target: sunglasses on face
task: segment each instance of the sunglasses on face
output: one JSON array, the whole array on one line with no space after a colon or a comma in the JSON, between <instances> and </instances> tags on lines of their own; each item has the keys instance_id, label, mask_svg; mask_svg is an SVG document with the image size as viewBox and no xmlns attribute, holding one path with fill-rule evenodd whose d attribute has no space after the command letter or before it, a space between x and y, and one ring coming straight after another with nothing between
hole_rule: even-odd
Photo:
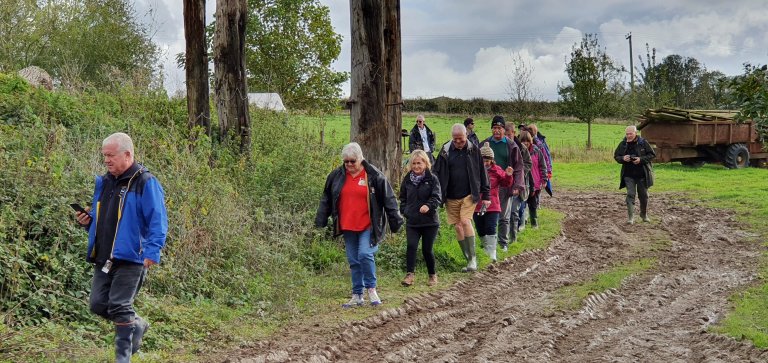
<instances>
[{"instance_id":1,"label":"sunglasses on face","mask_svg":"<svg viewBox=\"0 0 768 363\"><path fill-rule=\"evenodd\" d=\"M358 161L356 159L348 160L344 159L346 160L343 160L344 164L354 164Z\"/></svg>"}]
</instances>

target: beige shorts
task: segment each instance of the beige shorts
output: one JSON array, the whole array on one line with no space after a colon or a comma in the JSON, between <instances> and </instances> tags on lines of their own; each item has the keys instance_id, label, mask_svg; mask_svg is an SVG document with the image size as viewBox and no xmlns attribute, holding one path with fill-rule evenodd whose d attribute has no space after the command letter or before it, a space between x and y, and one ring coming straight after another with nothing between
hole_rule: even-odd
<instances>
[{"instance_id":1,"label":"beige shorts","mask_svg":"<svg viewBox=\"0 0 768 363\"><path fill-rule=\"evenodd\" d=\"M445 205L447 220L448 224L453 225L457 224L460 220L471 220L475 209L476 205L472 200L472 196L471 194L462 199L447 199Z\"/></svg>"}]
</instances>

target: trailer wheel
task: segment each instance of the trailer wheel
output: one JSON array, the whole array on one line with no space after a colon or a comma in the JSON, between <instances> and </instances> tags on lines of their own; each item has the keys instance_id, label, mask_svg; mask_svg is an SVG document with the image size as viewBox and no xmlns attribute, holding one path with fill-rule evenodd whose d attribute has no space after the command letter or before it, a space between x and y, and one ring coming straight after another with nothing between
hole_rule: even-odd
<instances>
[{"instance_id":1,"label":"trailer wheel","mask_svg":"<svg viewBox=\"0 0 768 363\"><path fill-rule=\"evenodd\" d=\"M725 157L724 164L727 168L732 169L743 168L749 166L749 152L745 144L731 144L726 151Z\"/></svg>"},{"instance_id":2,"label":"trailer wheel","mask_svg":"<svg viewBox=\"0 0 768 363\"><path fill-rule=\"evenodd\" d=\"M681 164L692 168L698 168L702 167L705 163L705 162L706 161L698 159L692 158L691 159L687 159L681 160Z\"/></svg>"}]
</instances>

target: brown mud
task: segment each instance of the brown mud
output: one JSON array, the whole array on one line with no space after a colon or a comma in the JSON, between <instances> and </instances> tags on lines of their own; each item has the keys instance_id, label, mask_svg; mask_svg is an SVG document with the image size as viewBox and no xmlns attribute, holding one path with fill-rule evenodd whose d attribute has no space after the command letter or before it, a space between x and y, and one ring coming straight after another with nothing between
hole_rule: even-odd
<instances>
[{"instance_id":1,"label":"brown mud","mask_svg":"<svg viewBox=\"0 0 768 363\"><path fill-rule=\"evenodd\" d=\"M304 361L319 362L635 362L641 361L732 362L768 362L768 352L754 347L748 342L710 333L708 327L723 319L729 308L728 297L755 282L762 248L749 233L741 231L730 214L667 195L651 194L651 223L627 224L622 194L589 192L543 199L544 206L565 213L562 232L546 250L528 252L506 259L444 290L427 293L408 299L398 308L382 307L378 314L363 320L332 326L318 324L288 328L268 340L255 343L227 358L232 363ZM563 287L582 283L618 265L642 258L653 258L657 262L649 270L627 277L620 287L584 298L579 308L563 310L553 308Z\"/></svg>"}]
</instances>

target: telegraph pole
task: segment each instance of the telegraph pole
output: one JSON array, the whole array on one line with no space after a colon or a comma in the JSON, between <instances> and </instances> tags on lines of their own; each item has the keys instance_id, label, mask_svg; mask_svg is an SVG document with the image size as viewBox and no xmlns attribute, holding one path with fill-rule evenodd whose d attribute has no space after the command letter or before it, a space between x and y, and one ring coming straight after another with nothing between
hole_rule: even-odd
<instances>
[{"instance_id":1,"label":"telegraph pole","mask_svg":"<svg viewBox=\"0 0 768 363\"><path fill-rule=\"evenodd\" d=\"M631 87L631 92L634 96L634 71L633 62L632 41L632 37L631 32L624 38L629 40L629 49L630 65Z\"/></svg>"}]
</instances>

